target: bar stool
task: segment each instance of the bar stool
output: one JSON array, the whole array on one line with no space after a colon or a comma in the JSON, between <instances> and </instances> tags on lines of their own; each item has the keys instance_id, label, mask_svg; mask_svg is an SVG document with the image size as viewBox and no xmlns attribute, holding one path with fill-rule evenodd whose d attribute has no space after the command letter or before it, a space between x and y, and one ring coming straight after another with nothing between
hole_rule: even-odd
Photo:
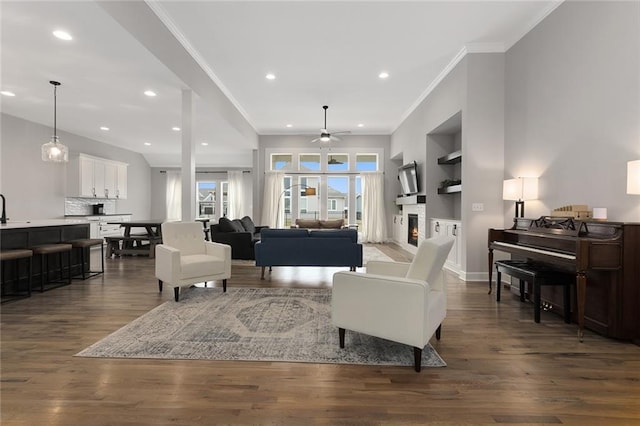
<instances>
[{"instance_id":1,"label":"bar stool","mask_svg":"<svg viewBox=\"0 0 640 426\"><path fill-rule=\"evenodd\" d=\"M32 250L26 249L12 249L10 250L4 250L0 251L0 259L2 272L1 273L1 284L0 284L2 296L17 296L1 302L3 303L23 297L31 297L32 271L32 260L33 254ZM6 284L5 273L6 269L5 262L14 261L14 284L17 290L19 287L19 268L21 259L27 259L28 269L28 275L27 292L26 296L22 295L7 295L5 292L5 282Z\"/></svg>"},{"instance_id":2,"label":"bar stool","mask_svg":"<svg viewBox=\"0 0 640 426\"><path fill-rule=\"evenodd\" d=\"M78 239L65 242L71 244L73 249L80 249L81 271L81 278L75 278L84 280L104 273L104 245L103 247L104 239ZM85 271L85 253L90 249L88 248L99 245L101 249L101 270L97 271L91 271L90 266L90 254L89 256L88 265L88 271Z\"/></svg>"},{"instance_id":3,"label":"bar stool","mask_svg":"<svg viewBox=\"0 0 640 426\"><path fill-rule=\"evenodd\" d=\"M61 285L49 288L50 289L59 287L65 285L71 284L71 257L72 245L65 243L55 243L53 244L47 244L35 246L32 247L33 255L40 255L40 275L41 279L40 292L44 292L45 279L44 276L47 275L46 280L47 284L59 283ZM49 281L49 275L50 269L48 259L49 256L56 253L59 254L60 278L58 281ZM63 253L67 252L68 260L68 278L65 282L63 279L63 273L64 269L62 263Z\"/></svg>"}]
</instances>

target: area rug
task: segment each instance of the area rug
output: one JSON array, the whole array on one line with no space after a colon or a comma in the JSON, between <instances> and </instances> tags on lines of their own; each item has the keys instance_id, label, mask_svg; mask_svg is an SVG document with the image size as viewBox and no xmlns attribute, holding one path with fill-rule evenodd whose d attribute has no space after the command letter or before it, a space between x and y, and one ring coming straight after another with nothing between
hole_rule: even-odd
<instances>
[{"instance_id":1,"label":"area rug","mask_svg":"<svg viewBox=\"0 0 640 426\"><path fill-rule=\"evenodd\" d=\"M332 325L330 319L331 289L229 288L226 294L218 288L189 288L181 297L180 302L168 301L81 352L76 356L89 357L266 361L413 366L413 351L411 347L347 330L344 350L339 348L337 328ZM423 353L422 365L426 367L444 367L445 363L431 346L427 345Z\"/></svg>"}]
</instances>

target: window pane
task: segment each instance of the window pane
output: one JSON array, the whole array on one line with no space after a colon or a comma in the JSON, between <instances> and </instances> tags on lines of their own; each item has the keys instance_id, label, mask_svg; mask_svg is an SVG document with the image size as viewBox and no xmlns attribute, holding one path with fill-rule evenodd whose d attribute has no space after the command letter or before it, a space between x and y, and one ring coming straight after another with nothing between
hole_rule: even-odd
<instances>
[{"instance_id":1,"label":"window pane","mask_svg":"<svg viewBox=\"0 0 640 426\"><path fill-rule=\"evenodd\" d=\"M292 161L292 154L271 154L271 170L287 170L291 169Z\"/></svg>"},{"instance_id":2,"label":"window pane","mask_svg":"<svg viewBox=\"0 0 640 426\"><path fill-rule=\"evenodd\" d=\"M283 191L280 197L282 201L283 205L284 213L284 223L285 229L291 225L291 180L291 176L284 176L284 186Z\"/></svg>"},{"instance_id":3,"label":"window pane","mask_svg":"<svg viewBox=\"0 0 640 426\"><path fill-rule=\"evenodd\" d=\"M378 171L378 154L356 154L356 171Z\"/></svg>"},{"instance_id":4,"label":"window pane","mask_svg":"<svg viewBox=\"0 0 640 426\"><path fill-rule=\"evenodd\" d=\"M339 177L329 176L327 179L327 219L348 219L348 177L343 176Z\"/></svg>"},{"instance_id":5,"label":"window pane","mask_svg":"<svg viewBox=\"0 0 640 426\"><path fill-rule=\"evenodd\" d=\"M299 186L295 193L299 195L298 212L298 218L305 219L320 219L319 204L319 188L320 178L316 176L306 176L300 177ZM311 188L315 189L315 195L307 195L307 188Z\"/></svg>"},{"instance_id":6,"label":"window pane","mask_svg":"<svg viewBox=\"0 0 640 426\"><path fill-rule=\"evenodd\" d=\"M228 211L228 182L225 181L221 183L222 185L222 192L223 190L222 199L223 203L222 210L223 216L227 217Z\"/></svg>"},{"instance_id":7,"label":"window pane","mask_svg":"<svg viewBox=\"0 0 640 426\"><path fill-rule=\"evenodd\" d=\"M214 217L215 213L216 191L216 182L197 182L198 214L201 217Z\"/></svg>"},{"instance_id":8,"label":"window pane","mask_svg":"<svg viewBox=\"0 0 640 426\"><path fill-rule=\"evenodd\" d=\"M361 181L361 177L357 175L356 180L356 222L360 228L362 225L362 196Z\"/></svg>"},{"instance_id":9,"label":"window pane","mask_svg":"<svg viewBox=\"0 0 640 426\"><path fill-rule=\"evenodd\" d=\"M349 165L349 158L348 154L329 154L327 161L327 171L348 171Z\"/></svg>"},{"instance_id":10,"label":"window pane","mask_svg":"<svg viewBox=\"0 0 640 426\"><path fill-rule=\"evenodd\" d=\"M320 171L320 154L300 154L300 171L304 172L305 171Z\"/></svg>"}]
</instances>

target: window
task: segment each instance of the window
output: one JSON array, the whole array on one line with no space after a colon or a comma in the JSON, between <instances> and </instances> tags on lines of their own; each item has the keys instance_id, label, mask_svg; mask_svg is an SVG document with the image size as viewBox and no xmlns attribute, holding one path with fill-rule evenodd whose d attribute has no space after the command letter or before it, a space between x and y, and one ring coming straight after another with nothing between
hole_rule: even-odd
<instances>
[{"instance_id":1,"label":"window","mask_svg":"<svg viewBox=\"0 0 640 426\"><path fill-rule=\"evenodd\" d=\"M329 154L327 157L327 171L349 171L349 154Z\"/></svg>"},{"instance_id":2,"label":"window","mask_svg":"<svg viewBox=\"0 0 640 426\"><path fill-rule=\"evenodd\" d=\"M225 181L221 183L222 187L222 204L223 202L222 209L222 215L226 217L227 217L228 213L228 183L229 182Z\"/></svg>"},{"instance_id":3,"label":"window","mask_svg":"<svg viewBox=\"0 0 640 426\"><path fill-rule=\"evenodd\" d=\"M292 166L292 158L293 158L292 154L271 154L271 170L291 170Z\"/></svg>"},{"instance_id":4,"label":"window","mask_svg":"<svg viewBox=\"0 0 640 426\"><path fill-rule=\"evenodd\" d=\"M378 154L356 154L356 171L378 171Z\"/></svg>"},{"instance_id":5,"label":"window","mask_svg":"<svg viewBox=\"0 0 640 426\"><path fill-rule=\"evenodd\" d=\"M197 191L198 215L201 217L209 217L213 218L216 213L215 207L216 203L216 182L197 182Z\"/></svg>"},{"instance_id":6,"label":"window","mask_svg":"<svg viewBox=\"0 0 640 426\"><path fill-rule=\"evenodd\" d=\"M299 186L297 194L299 194L298 215L297 217L303 219L319 219L320 217L319 200L320 178L316 176L301 176L299 182ZM315 194L311 195L307 195L307 188L315 188Z\"/></svg>"},{"instance_id":7,"label":"window","mask_svg":"<svg viewBox=\"0 0 640 426\"><path fill-rule=\"evenodd\" d=\"M327 179L327 219L348 219L349 183L349 177L345 176L329 176Z\"/></svg>"},{"instance_id":8,"label":"window","mask_svg":"<svg viewBox=\"0 0 640 426\"><path fill-rule=\"evenodd\" d=\"M304 172L305 171L320 171L320 154L300 154L300 161L299 170Z\"/></svg>"}]
</instances>

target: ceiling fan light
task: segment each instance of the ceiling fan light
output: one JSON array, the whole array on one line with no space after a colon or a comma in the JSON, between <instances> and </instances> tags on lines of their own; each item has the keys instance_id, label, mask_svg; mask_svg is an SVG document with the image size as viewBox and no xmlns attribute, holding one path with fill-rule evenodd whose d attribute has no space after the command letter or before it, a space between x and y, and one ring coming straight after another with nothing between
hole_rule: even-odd
<instances>
[{"instance_id":1,"label":"ceiling fan light","mask_svg":"<svg viewBox=\"0 0 640 426\"><path fill-rule=\"evenodd\" d=\"M330 136L326 135L323 135L320 137L320 141L325 142L329 142L330 140Z\"/></svg>"}]
</instances>

